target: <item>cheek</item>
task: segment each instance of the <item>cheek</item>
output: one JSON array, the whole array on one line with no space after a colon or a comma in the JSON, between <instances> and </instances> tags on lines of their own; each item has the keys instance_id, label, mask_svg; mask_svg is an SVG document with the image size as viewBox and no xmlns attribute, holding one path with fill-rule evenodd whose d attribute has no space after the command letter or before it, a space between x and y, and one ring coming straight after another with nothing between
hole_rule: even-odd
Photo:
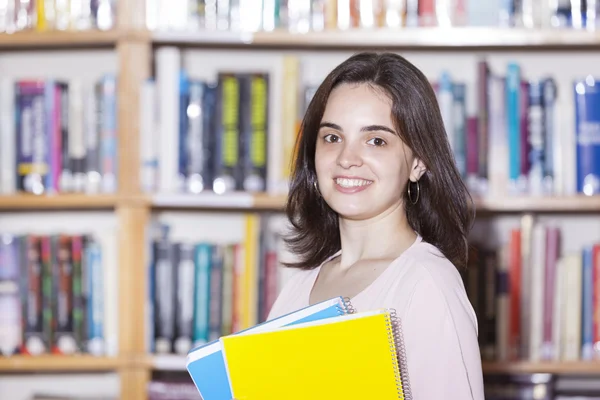
<instances>
[{"instance_id":1,"label":"cheek","mask_svg":"<svg viewBox=\"0 0 600 400\"><path fill-rule=\"evenodd\" d=\"M371 158L370 164L381 182L384 183L387 188L394 191L402 187L408 178L408 174L406 166L401 163L399 158L396 155L392 156L380 154Z\"/></svg>"},{"instance_id":2,"label":"cheek","mask_svg":"<svg viewBox=\"0 0 600 400\"><path fill-rule=\"evenodd\" d=\"M326 170L330 169L332 160L335 160L335 156L332 151L328 151L327 148L317 145L315 153L315 166L317 173L326 171Z\"/></svg>"}]
</instances>

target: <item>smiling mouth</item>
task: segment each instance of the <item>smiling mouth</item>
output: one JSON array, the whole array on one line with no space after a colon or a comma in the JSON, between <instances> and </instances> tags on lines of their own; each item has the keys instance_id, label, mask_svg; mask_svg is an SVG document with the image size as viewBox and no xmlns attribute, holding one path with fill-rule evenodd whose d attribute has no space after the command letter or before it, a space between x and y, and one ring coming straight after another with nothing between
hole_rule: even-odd
<instances>
[{"instance_id":1,"label":"smiling mouth","mask_svg":"<svg viewBox=\"0 0 600 400\"><path fill-rule=\"evenodd\" d=\"M373 183L373 181L361 179L341 178L335 178L334 180L336 184L343 188L353 188L364 187L369 185Z\"/></svg>"}]
</instances>

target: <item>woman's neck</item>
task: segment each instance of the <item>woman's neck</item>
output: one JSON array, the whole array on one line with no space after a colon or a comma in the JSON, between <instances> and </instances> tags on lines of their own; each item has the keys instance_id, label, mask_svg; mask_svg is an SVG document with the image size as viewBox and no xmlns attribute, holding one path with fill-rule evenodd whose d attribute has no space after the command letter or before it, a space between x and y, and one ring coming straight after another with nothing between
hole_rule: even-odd
<instances>
[{"instance_id":1,"label":"woman's neck","mask_svg":"<svg viewBox=\"0 0 600 400\"><path fill-rule=\"evenodd\" d=\"M387 212L369 220L357 221L340 218L339 223L342 249L340 263L340 268L348 268L362 260L391 259L396 258L412 245L416 239L417 235L408 223L402 203Z\"/></svg>"}]
</instances>

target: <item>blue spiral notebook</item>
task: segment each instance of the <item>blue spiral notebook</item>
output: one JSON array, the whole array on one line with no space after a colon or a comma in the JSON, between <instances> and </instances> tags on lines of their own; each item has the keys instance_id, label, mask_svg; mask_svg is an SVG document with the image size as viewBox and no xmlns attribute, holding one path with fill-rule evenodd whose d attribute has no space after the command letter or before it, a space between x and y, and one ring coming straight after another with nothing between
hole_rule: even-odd
<instances>
[{"instance_id":1,"label":"blue spiral notebook","mask_svg":"<svg viewBox=\"0 0 600 400\"><path fill-rule=\"evenodd\" d=\"M218 340L193 349L187 354L186 367L196 387L204 400L231 400L232 396L221 342ZM349 301L341 297L337 297L304 308L239 332L235 335L264 332L285 326L328 318L336 317L354 312Z\"/></svg>"}]
</instances>

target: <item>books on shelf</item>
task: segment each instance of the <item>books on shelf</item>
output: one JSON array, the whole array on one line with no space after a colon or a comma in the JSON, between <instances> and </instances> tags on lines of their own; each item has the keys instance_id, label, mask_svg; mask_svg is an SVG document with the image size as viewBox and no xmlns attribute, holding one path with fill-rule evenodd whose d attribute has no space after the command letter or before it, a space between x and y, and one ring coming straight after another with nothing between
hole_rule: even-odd
<instances>
[{"instance_id":1,"label":"books on shelf","mask_svg":"<svg viewBox=\"0 0 600 400\"><path fill-rule=\"evenodd\" d=\"M8 34L20 31L35 31L39 32L56 31L76 31L96 29L109 30L116 25L117 2L113 0L80 0L72 3L65 1L21 0L12 0L0 3L0 33Z\"/></svg>"},{"instance_id":2,"label":"books on shelf","mask_svg":"<svg viewBox=\"0 0 600 400\"><path fill-rule=\"evenodd\" d=\"M581 249L562 251L567 234L557 225L528 215L522 217L519 225L510 227L506 240L494 251L479 244L471 259L471 264L464 275L467 292L478 317L480 347L483 359L487 361L512 362L522 361L537 362L559 362L596 361L600 359L600 333L598 315L600 308L599 296L600 268L600 246L594 239L584 240Z\"/></svg>"},{"instance_id":3,"label":"books on shelf","mask_svg":"<svg viewBox=\"0 0 600 400\"><path fill-rule=\"evenodd\" d=\"M354 312L349 301L337 297L300 310L233 335L221 336L219 340L189 352L187 364L188 371L205 400L225 398L297 399L342 397L349 399L361 399L366 397L410 399L410 387L407 374L400 324L393 310L378 310L359 313ZM340 374L346 377L343 387L331 384L331 374Z\"/></svg>"},{"instance_id":4,"label":"books on shelf","mask_svg":"<svg viewBox=\"0 0 600 400\"><path fill-rule=\"evenodd\" d=\"M0 111L2 118L0 125L0 194L29 193L37 195L63 193L115 193L117 189L118 160L117 153L117 108L116 77L110 73L92 82L85 82L80 79L17 79L5 78L1 80Z\"/></svg>"},{"instance_id":5,"label":"books on shelf","mask_svg":"<svg viewBox=\"0 0 600 400\"><path fill-rule=\"evenodd\" d=\"M237 240L180 240L171 236L169 225L159 224L150 245L148 342L150 352L159 355L176 354L185 355L191 348L211 342L222 336L248 328L266 320L269 312L282 286L291 272L280 269L281 255L285 256L278 225L280 219L267 215L248 214L240 217L240 230ZM204 229L220 229L208 227Z\"/></svg>"},{"instance_id":6,"label":"books on shelf","mask_svg":"<svg viewBox=\"0 0 600 400\"><path fill-rule=\"evenodd\" d=\"M118 352L117 338L118 334L116 300L115 296L116 268L112 259L114 249L110 235L27 234L23 235L0 234L0 313L3 317L3 328L0 337L0 355L6 356L19 355L64 355L87 354L97 356L116 356Z\"/></svg>"},{"instance_id":7,"label":"books on shelf","mask_svg":"<svg viewBox=\"0 0 600 400\"><path fill-rule=\"evenodd\" d=\"M597 16L599 7L596 2L545 1L535 2L512 2L465 0L450 1L428 0L390 0L386 1L358 0L267 0L258 2L258 8L255 1L217 2L211 7L199 7L185 3L173 5L167 0L150 0L146 5L146 25L148 29L160 31L170 30L175 31L190 30L248 32L282 30L298 33L313 31L390 28L477 26L527 28L566 28L595 30L599 23ZM163 11L168 7L170 12Z\"/></svg>"}]
</instances>

